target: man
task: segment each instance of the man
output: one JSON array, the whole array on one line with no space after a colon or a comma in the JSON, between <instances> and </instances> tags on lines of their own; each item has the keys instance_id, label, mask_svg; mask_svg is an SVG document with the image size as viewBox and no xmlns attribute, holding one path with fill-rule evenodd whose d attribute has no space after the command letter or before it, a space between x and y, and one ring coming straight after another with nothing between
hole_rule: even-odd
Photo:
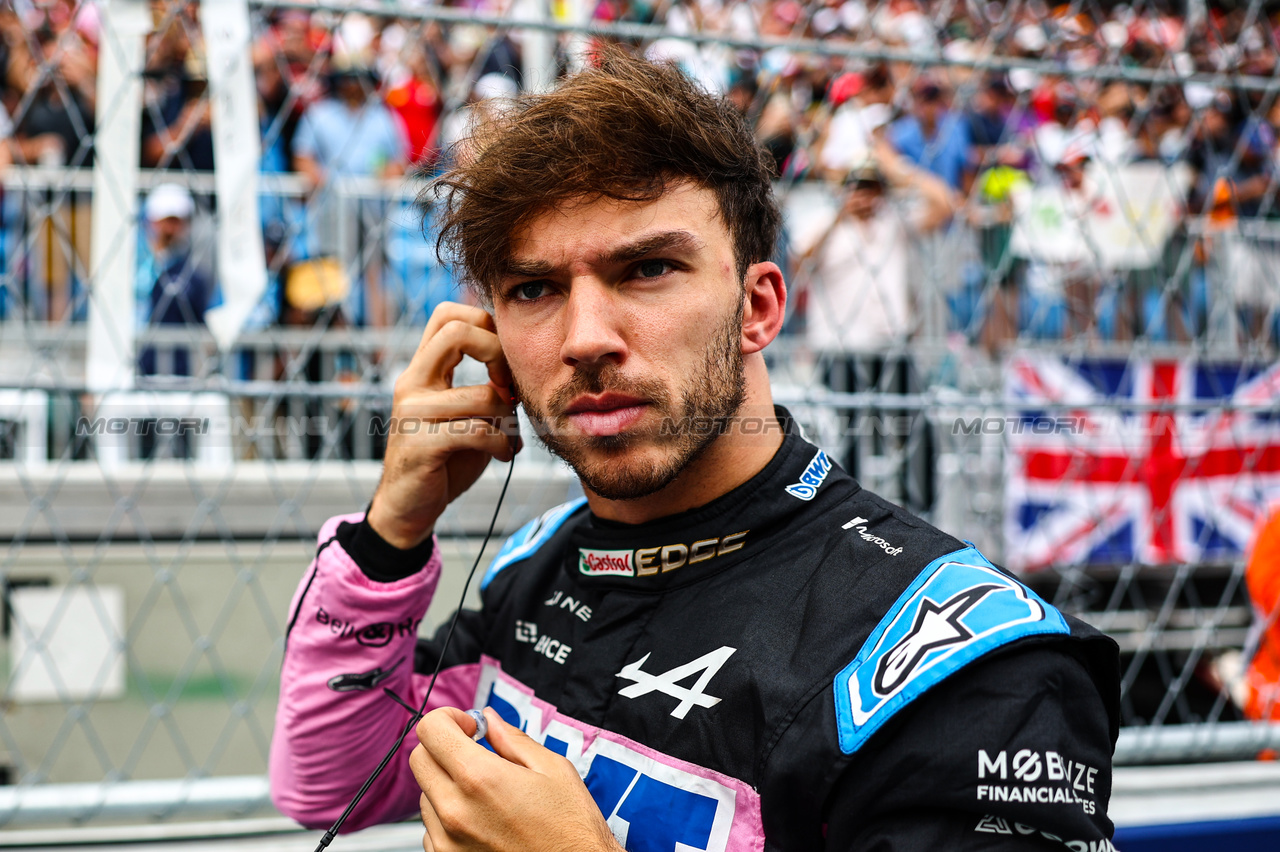
<instances>
[{"instance_id":1,"label":"man","mask_svg":"<svg viewBox=\"0 0 1280 852\"><path fill-rule=\"evenodd\" d=\"M919 390L919 380L906 344L913 331L912 305L921 286L911 260L923 251L922 238L944 226L957 208L953 192L936 176L909 163L877 133L862 159L847 172L840 207L831 224L805 253L814 259L806 312L806 339L811 351L820 356L833 391L905 394ZM861 442L856 439L856 409L842 409L839 413L850 428L838 461L857 478L874 457L891 460L897 471L884 484L893 486L888 498L919 512L932 504L932 443L924 417L902 410L880 411L892 423L910 423L910 434L877 428Z\"/></svg>"},{"instance_id":2,"label":"man","mask_svg":"<svg viewBox=\"0 0 1280 852\"><path fill-rule=\"evenodd\" d=\"M421 811L425 849L867 849L1054 848L1046 834L1093 849L1110 849L1106 810L1118 699L1116 649L1110 641L1057 613L970 548L865 491L797 433L784 410L773 408L762 351L782 324L786 293L780 270L768 260L780 224L767 162L738 113L670 69L607 53L599 65L510 112L448 176L444 238L493 312L447 304L434 312L414 360L396 384L393 416L416 420L389 437L383 478L367 513L333 520L321 530L319 554L293 602L271 767L274 800L283 813L320 827L336 818L407 718L382 689L419 702L444 639L415 645L414 634L441 568L430 531L447 504L472 485L490 458L510 460L520 444L496 426L522 404L547 444L574 467L587 497L549 511L510 539L482 581L483 610L463 613L425 717L346 824L355 828ZM450 376L464 353L489 365L488 385L453 388ZM485 708L488 750L475 742L466 707Z\"/></svg>"},{"instance_id":3,"label":"man","mask_svg":"<svg viewBox=\"0 0 1280 852\"><path fill-rule=\"evenodd\" d=\"M927 75L921 75L912 87L912 110L890 126L890 139L897 150L916 164L940 177L953 189L967 191L971 179L969 126L963 114L949 110L947 94L938 83Z\"/></svg>"},{"instance_id":4,"label":"man","mask_svg":"<svg viewBox=\"0 0 1280 852\"><path fill-rule=\"evenodd\" d=\"M191 244L191 220L195 210L194 202L188 190L176 184L165 183L153 188L143 206L147 225L147 251L139 252L139 269L136 283L139 325L156 326L203 325L212 290L211 282L194 261ZM160 347L146 346L140 355L140 374L149 375L162 374L184 376L192 375L189 350L185 347Z\"/></svg>"}]
</instances>

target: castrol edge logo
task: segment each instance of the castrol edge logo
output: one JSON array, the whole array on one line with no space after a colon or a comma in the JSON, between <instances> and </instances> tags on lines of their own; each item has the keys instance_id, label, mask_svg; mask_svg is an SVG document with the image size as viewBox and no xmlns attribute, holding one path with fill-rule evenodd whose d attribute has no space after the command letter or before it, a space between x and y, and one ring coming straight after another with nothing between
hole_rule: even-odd
<instances>
[{"instance_id":1,"label":"castrol edge logo","mask_svg":"<svg viewBox=\"0 0 1280 852\"><path fill-rule=\"evenodd\" d=\"M600 550L579 548L579 572L586 576L648 576L675 570L683 566L695 564L742 549L749 529L717 538L702 539L689 544L679 543L656 547L641 548L634 550Z\"/></svg>"}]
</instances>

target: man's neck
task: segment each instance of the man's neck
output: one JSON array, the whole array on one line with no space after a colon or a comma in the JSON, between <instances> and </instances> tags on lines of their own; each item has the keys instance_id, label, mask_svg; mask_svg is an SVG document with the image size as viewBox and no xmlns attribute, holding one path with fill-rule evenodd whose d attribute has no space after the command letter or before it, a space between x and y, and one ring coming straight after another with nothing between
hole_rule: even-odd
<instances>
[{"instance_id":1,"label":"man's neck","mask_svg":"<svg viewBox=\"0 0 1280 852\"><path fill-rule=\"evenodd\" d=\"M766 369L761 357L747 359L747 394L729 429L717 438L666 487L655 493L635 500L609 500L586 490L590 510L598 517L625 523L641 523L683 512L705 505L748 481L767 466L781 445L784 436L774 410Z\"/></svg>"}]
</instances>

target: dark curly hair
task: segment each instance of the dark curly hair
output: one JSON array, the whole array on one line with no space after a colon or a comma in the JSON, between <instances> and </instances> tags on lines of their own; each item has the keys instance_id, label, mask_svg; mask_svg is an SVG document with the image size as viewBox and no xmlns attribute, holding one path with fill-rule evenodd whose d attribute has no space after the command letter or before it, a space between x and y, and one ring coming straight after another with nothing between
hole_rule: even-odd
<instances>
[{"instance_id":1,"label":"dark curly hair","mask_svg":"<svg viewBox=\"0 0 1280 852\"><path fill-rule=\"evenodd\" d=\"M481 123L467 144L469 155L460 148L457 165L437 179L422 201L443 200L437 251L443 261L459 265L468 283L487 301L511 257L511 234L534 217L570 199L607 197L630 201L651 201L661 196L671 182L691 181L716 193L720 214L731 236L740 280L750 264L769 259L777 239L782 217L772 191L773 161L759 146L743 117L724 99L701 90L674 66L651 63L612 46L596 55L594 66L568 77L552 92L522 96L512 109Z\"/></svg>"}]
</instances>

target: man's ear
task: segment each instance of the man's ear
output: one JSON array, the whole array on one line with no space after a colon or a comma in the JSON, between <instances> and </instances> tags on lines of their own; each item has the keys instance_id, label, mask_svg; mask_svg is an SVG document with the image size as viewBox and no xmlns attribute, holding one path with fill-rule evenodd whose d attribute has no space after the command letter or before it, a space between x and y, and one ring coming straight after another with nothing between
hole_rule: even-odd
<instances>
[{"instance_id":1,"label":"man's ear","mask_svg":"<svg viewBox=\"0 0 1280 852\"><path fill-rule=\"evenodd\" d=\"M785 282L781 270L775 263L766 261L751 265L747 270L744 282L742 339L743 355L749 355L760 351L773 341L780 331L784 320L787 295Z\"/></svg>"}]
</instances>

